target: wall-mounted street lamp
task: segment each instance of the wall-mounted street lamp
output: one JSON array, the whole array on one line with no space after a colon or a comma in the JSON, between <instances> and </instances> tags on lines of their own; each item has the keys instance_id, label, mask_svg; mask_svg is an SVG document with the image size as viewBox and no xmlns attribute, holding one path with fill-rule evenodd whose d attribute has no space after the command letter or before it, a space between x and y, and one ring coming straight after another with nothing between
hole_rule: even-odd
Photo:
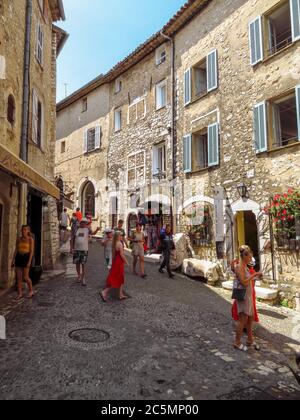
<instances>
[{"instance_id":1,"label":"wall-mounted street lamp","mask_svg":"<svg viewBox=\"0 0 300 420\"><path fill-rule=\"evenodd\" d=\"M249 194L248 189L244 182L240 182L242 183L238 184L237 189L239 194L242 199L246 199L249 198Z\"/></svg>"}]
</instances>

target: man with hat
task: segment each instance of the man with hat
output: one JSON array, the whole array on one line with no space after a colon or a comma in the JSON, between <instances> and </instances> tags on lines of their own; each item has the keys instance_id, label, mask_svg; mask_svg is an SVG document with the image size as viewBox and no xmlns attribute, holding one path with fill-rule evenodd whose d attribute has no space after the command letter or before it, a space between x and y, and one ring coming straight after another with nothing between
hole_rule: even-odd
<instances>
[{"instance_id":1,"label":"man with hat","mask_svg":"<svg viewBox=\"0 0 300 420\"><path fill-rule=\"evenodd\" d=\"M95 235L99 232L100 228L97 228L95 232L92 232L91 228L88 227L89 221L84 217L80 222L79 228L78 229L73 240L72 248L73 250L73 262L76 266L78 277L77 281L82 283L83 286L86 286L86 281L85 277L86 273L86 266L88 258L89 244L89 237Z\"/></svg>"}]
</instances>

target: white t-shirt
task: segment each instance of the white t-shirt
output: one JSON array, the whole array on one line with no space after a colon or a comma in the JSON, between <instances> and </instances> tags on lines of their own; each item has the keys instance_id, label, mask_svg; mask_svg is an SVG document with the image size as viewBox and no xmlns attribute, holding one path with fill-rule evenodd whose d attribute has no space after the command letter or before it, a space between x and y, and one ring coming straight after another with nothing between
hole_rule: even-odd
<instances>
[{"instance_id":1,"label":"white t-shirt","mask_svg":"<svg viewBox=\"0 0 300 420\"><path fill-rule=\"evenodd\" d=\"M64 212L63 214L62 212L61 219L61 226L66 227L68 226L68 214Z\"/></svg>"},{"instance_id":2,"label":"white t-shirt","mask_svg":"<svg viewBox=\"0 0 300 420\"><path fill-rule=\"evenodd\" d=\"M79 228L76 233L74 246L74 250L77 251L83 251L88 252L89 248L89 235L91 234L91 230L88 228Z\"/></svg>"}]
</instances>

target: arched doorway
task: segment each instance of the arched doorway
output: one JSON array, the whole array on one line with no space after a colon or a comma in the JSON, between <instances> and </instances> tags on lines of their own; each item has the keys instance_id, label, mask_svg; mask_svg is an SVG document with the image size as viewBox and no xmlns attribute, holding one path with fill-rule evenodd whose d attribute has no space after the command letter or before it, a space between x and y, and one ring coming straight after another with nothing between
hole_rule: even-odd
<instances>
[{"instance_id":1,"label":"arched doorway","mask_svg":"<svg viewBox=\"0 0 300 420\"><path fill-rule=\"evenodd\" d=\"M90 214L93 217L95 217L95 189L93 183L89 181L90 182L87 182L83 189L82 194L82 199L81 199L84 215Z\"/></svg>"}]
</instances>

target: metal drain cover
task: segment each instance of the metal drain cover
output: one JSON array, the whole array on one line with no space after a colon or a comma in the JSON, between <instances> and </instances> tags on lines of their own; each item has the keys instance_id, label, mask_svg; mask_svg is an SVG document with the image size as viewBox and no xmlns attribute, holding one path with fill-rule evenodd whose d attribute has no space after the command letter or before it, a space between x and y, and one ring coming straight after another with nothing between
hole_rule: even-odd
<instances>
[{"instance_id":1,"label":"metal drain cover","mask_svg":"<svg viewBox=\"0 0 300 420\"><path fill-rule=\"evenodd\" d=\"M91 344L95 344L104 342L110 339L110 335L108 332L98 329L88 328L84 328L86 329L80 329L74 330L69 333L69 338L77 342Z\"/></svg>"}]
</instances>

